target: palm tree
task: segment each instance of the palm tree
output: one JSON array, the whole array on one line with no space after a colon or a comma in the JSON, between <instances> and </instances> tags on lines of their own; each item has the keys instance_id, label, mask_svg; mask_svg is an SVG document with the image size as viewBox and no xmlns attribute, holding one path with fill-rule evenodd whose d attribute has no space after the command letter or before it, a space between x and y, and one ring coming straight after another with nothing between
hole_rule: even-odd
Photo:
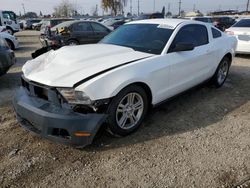
<instances>
[{"instance_id":1,"label":"palm tree","mask_svg":"<svg viewBox=\"0 0 250 188\"><path fill-rule=\"evenodd\" d=\"M102 6L105 11L108 11L110 9L112 14L114 15L118 15L116 14L121 11L123 12L123 7L127 5L127 0L102 0Z\"/></svg>"}]
</instances>

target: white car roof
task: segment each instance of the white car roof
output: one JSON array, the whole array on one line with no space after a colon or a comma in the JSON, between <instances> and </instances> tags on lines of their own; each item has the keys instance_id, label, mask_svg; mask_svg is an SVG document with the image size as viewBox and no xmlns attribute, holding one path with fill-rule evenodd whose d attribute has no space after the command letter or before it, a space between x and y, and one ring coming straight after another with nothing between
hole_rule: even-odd
<instances>
[{"instance_id":1,"label":"white car roof","mask_svg":"<svg viewBox=\"0 0 250 188\"><path fill-rule=\"evenodd\" d=\"M182 22L193 24L191 23L196 23L197 25L197 21L188 20L184 19L147 19L143 20L133 21L125 24L151 24L168 25L172 28L176 28L179 24L184 23ZM205 23L201 22L199 23L203 24Z\"/></svg>"}]
</instances>

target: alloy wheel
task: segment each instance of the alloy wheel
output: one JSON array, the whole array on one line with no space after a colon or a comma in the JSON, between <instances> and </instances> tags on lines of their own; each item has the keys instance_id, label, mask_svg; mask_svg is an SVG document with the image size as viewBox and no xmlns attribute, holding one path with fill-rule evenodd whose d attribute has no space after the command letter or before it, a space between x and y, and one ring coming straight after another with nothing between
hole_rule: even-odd
<instances>
[{"instance_id":1,"label":"alloy wheel","mask_svg":"<svg viewBox=\"0 0 250 188\"><path fill-rule=\"evenodd\" d=\"M142 96L140 94L133 92L134 93L129 93L123 97L119 104L118 105L116 111L116 122L119 127L123 129L129 129L135 126L140 119L141 119L144 109L144 104Z\"/></svg>"}]
</instances>

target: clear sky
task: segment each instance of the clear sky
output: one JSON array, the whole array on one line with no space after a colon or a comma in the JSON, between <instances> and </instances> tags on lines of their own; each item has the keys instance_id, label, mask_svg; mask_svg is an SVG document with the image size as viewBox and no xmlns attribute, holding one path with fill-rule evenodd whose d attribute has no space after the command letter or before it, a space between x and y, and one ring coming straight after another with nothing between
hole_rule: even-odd
<instances>
[{"instance_id":1,"label":"clear sky","mask_svg":"<svg viewBox=\"0 0 250 188\"><path fill-rule=\"evenodd\" d=\"M187 11L192 11L194 7L204 13L211 11L216 10L222 9L220 10L232 9L245 10L246 8L247 0L182 0L182 10ZM53 8L62 1L60 0L0 0L1 9L6 10L12 10L18 14L19 12L23 13L22 3L24 5L26 12L33 11L39 13L41 10L43 14L50 14L53 12ZM153 12L154 8L154 1L155 1L155 11L161 11L163 6L169 7L168 6L170 3L170 11L174 13L178 13L178 1L180 0L140 0L140 12L148 13ZM97 4L99 8L99 14L102 14L101 4L101 0L68 0L76 6L79 13L91 13L94 8ZM138 0L132 0L133 13L137 13L137 4ZM126 14L130 9L130 0L128 0L128 4L125 10Z\"/></svg>"}]
</instances>

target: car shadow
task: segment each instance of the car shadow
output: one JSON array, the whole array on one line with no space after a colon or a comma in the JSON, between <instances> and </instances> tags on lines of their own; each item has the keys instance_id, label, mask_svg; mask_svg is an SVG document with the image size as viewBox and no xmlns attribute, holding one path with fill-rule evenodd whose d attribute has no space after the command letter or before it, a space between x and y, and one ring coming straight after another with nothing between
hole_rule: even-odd
<instances>
[{"instance_id":1,"label":"car shadow","mask_svg":"<svg viewBox=\"0 0 250 188\"><path fill-rule=\"evenodd\" d=\"M250 86L249 81L250 77L249 73L250 69L245 67L235 66L234 65L227 81L223 87L218 89L211 87L204 86L204 85L191 90L181 95L170 101L165 103L154 109L149 113L141 127L134 134L121 138L110 137L105 131L101 130L92 144L83 150L87 151L91 151L95 150L99 151L122 147L141 143L156 139L173 135L180 134L208 127L222 120L225 116L246 103L250 100L250 94L249 96ZM248 75L249 79L245 79Z\"/></svg>"},{"instance_id":2,"label":"car shadow","mask_svg":"<svg viewBox=\"0 0 250 188\"><path fill-rule=\"evenodd\" d=\"M235 58L236 57L247 59L250 59L250 54L236 54Z\"/></svg>"}]
</instances>

